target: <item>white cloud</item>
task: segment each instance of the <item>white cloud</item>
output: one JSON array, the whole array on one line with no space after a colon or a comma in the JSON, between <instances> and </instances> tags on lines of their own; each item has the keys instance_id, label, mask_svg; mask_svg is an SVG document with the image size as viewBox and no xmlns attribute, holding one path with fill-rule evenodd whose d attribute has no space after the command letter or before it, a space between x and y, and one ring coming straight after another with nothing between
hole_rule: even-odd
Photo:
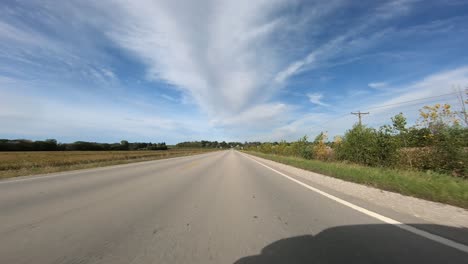
<instances>
[{"instance_id":1,"label":"white cloud","mask_svg":"<svg viewBox=\"0 0 468 264\"><path fill-rule=\"evenodd\" d=\"M401 109L402 105L399 104L409 101L427 98L431 99L431 97L452 93L454 87L465 87L468 83L468 67L461 67L454 69L435 73L425 77L422 79L401 87L392 87L392 89L382 95L386 98L390 97L390 99L379 100L379 103L370 104L366 108L376 108L373 112L376 113L384 111L388 111L391 109ZM439 99L436 97L435 100L446 100L448 99L443 97ZM389 105L388 107L382 108L378 108L384 105ZM428 100L422 100L421 103L423 104ZM452 99L457 99L454 95Z\"/></svg>"},{"instance_id":2,"label":"white cloud","mask_svg":"<svg viewBox=\"0 0 468 264\"><path fill-rule=\"evenodd\" d=\"M119 18L110 29L108 35L121 46L138 56L149 66L148 78L165 81L190 94L201 108L214 117L229 117L268 100L278 88L270 83L279 68L279 57L271 48L269 41L276 31L286 27L287 21L281 17L274 18L272 14L282 8L284 4L290 2L285 0L265 1L229 1L200 1L192 2L170 1L119 1L115 8L119 10Z\"/></svg>"},{"instance_id":3,"label":"white cloud","mask_svg":"<svg viewBox=\"0 0 468 264\"><path fill-rule=\"evenodd\" d=\"M324 129L332 131L338 134L343 134L357 119L353 116L345 114L347 113L359 110L366 112L370 112L370 115L366 115L364 119L365 124L375 127L390 123L390 118L395 115L401 112L408 118L408 124L411 125L419 118L419 110L425 105L429 105L437 103L447 103L452 104L456 109L457 99L453 92L454 87L464 87L468 85L468 67L461 67L459 68L434 73L413 82L396 86L387 85L385 90L379 89L377 93L354 100L350 101L342 101L340 105L341 109L340 113L344 115L338 123L336 115L331 115L329 120L324 124Z\"/></svg>"},{"instance_id":4,"label":"white cloud","mask_svg":"<svg viewBox=\"0 0 468 264\"><path fill-rule=\"evenodd\" d=\"M307 105L294 107L285 103L287 99L275 97L276 92L288 85L289 78L304 71L350 63L365 57L364 51L404 30L392 28L388 20L408 13L413 1L398 0L372 5L377 7L351 23L328 32L329 18L339 20L334 11L343 9L350 2L341 0L320 1L258 0L216 0L185 1L179 0L135 0L58 2L49 0L49 4L39 4L33 8L24 8L35 14L46 30L38 30L32 22L21 19L21 11L16 19L0 14L0 58L26 65L27 71L20 67L11 67L8 63L0 64L0 71L31 81L29 91L52 95L51 87L64 86L59 89L80 90L87 86L89 91L108 88L97 101L111 101L116 97L125 97L131 93L118 93L117 89L132 91L129 100L135 100L140 93L127 78L125 65L112 65L121 58L110 53L120 51L123 58L144 63L147 78L157 83L162 81L171 84L164 87L177 88L178 92L155 88L155 92L140 94L139 104L153 104L152 111L140 111L148 107L125 102L120 109L115 105L98 107L84 103L78 106L62 105L50 100L38 101L35 94L22 101L18 96L3 97L0 113L10 116L11 126L3 127L3 131L51 131L60 129L60 124L73 120L73 128L87 130L94 126L132 134L151 133L156 130L163 134L184 133L187 127L197 126L195 133L206 130L222 130L228 134L246 135L246 130L277 139L294 139L302 134L329 128L320 127L321 121L336 120L336 116L331 111L349 112L438 94L444 89L449 89L452 82L465 85L467 68L432 75L406 87L394 87L384 82L372 82L367 85L372 88L382 88L339 93L339 89L325 94L334 96L324 101L323 91L307 94L307 99L315 105L324 106L342 96L338 109L314 107L314 111L326 109L327 113L300 114L298 109ZM193 107L193 119L203 119L204 123L197 125L189 120L175 122L166 115L185 107L184 115L195 103L209 116L202 115ZM46 128L28 126L26 122L13 121L17 118L41 120L42 124L56 124ZM82 85L75 89L69 80L78 77L94 85ZM347 128L356 120L351 117L338 124L336 130ZM426 32L446 28L446 22L427 26ZM0 76L0 84L5 83L12 87L12 79ZM382 120L374 109L367 120ZM11 102L27 105L29 101L38 103L32 107L19 107ZM417 27L405 28L407 35L422 29ZM56 120L53 113L65 113L65 117ZM344 18L335 25L348 21ZM81 109L83 118L79 118Z\"/></svg>"},{"instance_id":5,"label":"white cloud","mask_svg":"<svg viewBox=\"0 0 468 264\"><path fill-rule=\"evenodd\" d=\"M165 141L169 143L176 143L182 138L200 138L203 134L207 133L206 120L201 119L197 116L192 116L177 112L163 105L160 100L156 105L154 98L149 105L143 98L134 97L131 93L119 96L119 100L112 100L112 94L108 94L105 98L94 94L75 92L68 92L64 98L59 95L38 95L31 87L39 84L0 75L0 124L0 137L28 138L35 139L55 138L61 141L67 142L81 140L110 142L125 139L135 141L141 140L152 141ZM80 86L75 86L72 90L81 91ZM114 95L122 95L113 90ZM178 110L182 109L179 105Z\"/></svg>"},{"instance_id":6,"label":"white cloud","mask_svg":"<svg viewBox=\"0 0 468 264\"><path fill-rule=\"evenodd\" d=\"M280 103L273 103L269 104L265 104L257 105L239 113L239 114L226 118L218 119L214 119L210 122L213 126L227 128L229 129L236 128L240 130L261 128L262 129L272 128L279 125L283 124L286 117L290 110L288 106L284 104Z\"/></svg>"},{"instance_id":7,"label":"white cloud","mask_svg":"<svg viewBox=\"0 0 468 264\"><path fill-rule=\"evenodd\" d=\"M55 138L66 141L85 140L95 140L102 135L102 141L117 141L121 139L154 141L159 140L166 140L171 143L175 143L178 139L188 133L194 136L199 136L204 131L198 119L180 117L172 119L160 117L145 113L141 109L131 112L116 105L108 104L96 104L84 103L73 104L69 102L62 102L46 97L37 97L33 98L16 95L1 89L2 94L0 101L0 122L4 125L0 126L0 135L14 135L18 137L39 138Z\"/></svg>"},{"instance_id":8,"label":"white cloud","mask_svg":"<svg viewBox=\"0 0 468 264\"><path fill-rule=\"evenodd\" d=\"M411 9L411 5L418 0L392 0L378 7L373 14L369 15L366 20L357 26L350 26L349 30L320 46L316 47L304 57L291 63L277 74L274 80L279 83L283 83L293 76L303 71L312 69L322 62L323 65L325 61L353 51L360 50L373 45L387 34L387 30L378 31L371 34L362 35L362 33L380 22L404 15Z\"/></svg>"},{"instance_id":9,"label":"white cloud","mask_svg":"<svg viewBox=\"0 0 468 264\"><path fill-rule=\"evenodd\" d=\"M386 82L373 82L368 84L369 87L377 89L378 88L382 88L388 85L387 84Z\"/></svg>"},{"instance_id":10,"label":"white cloud","mask_svg":"<svg viewBox=\"0 0 468 264\"><path fill-rule=\"evenodd\" d=\"M322 101L323 95L324 94L318 93L311 93L307 94L307 98L308 97L310 102L317 105L322 106L330 106Z\"/></svg>"},{"instance_id":11,"label":"white cloud","mask_svg":"<svg viewBox=\"0 0 468 264\"><path fill-rule=\"evenodd\" d=\"M26 28L27 29L16 27L3 21L0 21L0 39L3 42L10 42L16 44L16 45L23 44L34 46L46 46L51 47L55 45L39 34Z\"/></svg>"},{"instance_id":12,"label":"white cloud","mask_svg":"<svg viewBox=\"0 0 468 264\"><path fill-rule=\"evenodd\" d=\"M376 9L375 16L376 14L376 19L387 19L404 14L408 13L409 12L411 8L411 4L421 0L392 0L394 1L389 1L384 5L380 6Z\"/></svg>"},{"instance_id":13,"label":"white cloud","mask_svg":"<svg viewBox=\"0 0 468 264\"><path fill-rule=\"evenodd\" d=\"M172 102L179 102L179 100L169 95L165 94L161 94L160 96L165 99Z\"/></svg>"},{"instance_id":14,"label":"white cloud","mask_svg":"<svg viewBox=\"0 0 468 264\"><path fill-rule=\"evenodd\" d=\"M295 119L287 124L280 126L276 128L265 138L258 137L258 140L264 141L265 140L273 141L284 140L296 140L300 137L307 135L315 134L320 132L318 126L321 123L331 117L330 115L322 113L310 113L295 118Z\"/></svg>"}]
</instances>

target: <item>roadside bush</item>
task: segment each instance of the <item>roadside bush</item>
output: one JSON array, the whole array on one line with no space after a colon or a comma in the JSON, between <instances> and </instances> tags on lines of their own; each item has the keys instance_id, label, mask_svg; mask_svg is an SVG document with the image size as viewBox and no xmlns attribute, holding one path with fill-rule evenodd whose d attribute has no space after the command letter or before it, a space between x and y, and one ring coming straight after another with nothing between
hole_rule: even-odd
<instances>
[{"instance_id":1,"label":"roadside bush","mask_svg":"<svg viewBox=\"0 0 468 264\"><path fill-rule=\"evenodd\" d=\"M375 150L377 161L381 166L392 167L398 162L399 151L398 153L399 143L398 137L392 136L392 129L388 126L382 126L376 133L376 143Z\"/></svg>"},{"instance_id":2,"label":"roadside bush","mask_svg":"<svg viewBox=\"0 0 468 264\"><path fill-rule=\"evenodd\" d=\"M305 159L312 159L313 155L313 150L311 145L308 141L308 140L307 136L304 136L295 142L291 144L292 150L295 156L304 158Z\"/></svg>"},{"instance_id":3,"label":"roadside bush","mask_svg":"<svg viewBox=\"0 0 468 264\"><path fill-rule=\"evenodd\" d=\"M468 138L468 129L465 128L459 127L447 127L439 131L439 134L429 134L428 138L431 140L431 145L419 147L402 148L398 150L400 154L398 165L403 168L411 168L421 170L429 170L447 173L460 177L467 178L468 176L468 150L467 146Z\"/></svg>"},{"instance_id":4,"label":"roadside bush","mask_svg":"<svg viewBox=\"0 0 468 264\"><path fill-rule=\"evenodd\" d=\"M450 127L446 127L440 130L441 131L434 136L434 156L436 158L433 164L436 171L442 171L451 172L454 176L458 176L468 178L468 154L465 147L468 141L468 129L457 125Z\"/></svg>"},{"instance_id":5,"label":"roadside bush","mask_svg":"<svg viewBox=\"0 0 468 264\"><path fill-rule=\"evenodd\" d=\"M328 161L332 160L332 149L326 144L328 137L326 133L322 132L315 139L313 143L313 158L316 159L324 161Z\"/></svg>"},{"instance_id":6,"label":"roadside bush","mask_svg":"<svg viewBox=\"0 0 468 264\"><path fill-rule=\"evenodd\" d=\"M434 152L432 147L412 147L408 148L402 148L398 150L399 154L397 163L400 168L410 169L427 170L432 170L434 162Z\"/></svg>"},{"instance_id":7,"label":"roadside bush","mask_svg":"<svg viewBox=\"0 0 468 264\"><path fill-rule=\"evenodd\" d=\"M346 160L357 163L367 165L377 165L377 160L375 154L375 147L377 144L377 136L375 130L362 125L355 125L352 129L347 131L343 138L341 143L337 146L336 150L336 155L337 159L342 160Z\"/></svg>"}]
</instances>

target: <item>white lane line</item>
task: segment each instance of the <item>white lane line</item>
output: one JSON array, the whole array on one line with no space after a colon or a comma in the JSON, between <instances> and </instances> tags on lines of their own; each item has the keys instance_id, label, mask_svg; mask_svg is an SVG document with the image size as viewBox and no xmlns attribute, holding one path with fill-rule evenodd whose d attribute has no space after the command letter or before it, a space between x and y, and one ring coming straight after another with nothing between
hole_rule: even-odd
<instances>
[{"instance_id":1,"label":"white lane line","mask_svg":"<svg viewBox=\"0 0 468 264\"><path fill-rule=\"evenodd\" d=\"M251 157L242 153L240 154L263 166L290 180L308 189L324 196L328 198L353 209L381 221L395 226L410 232L434 241L445 245L459 250L468 253L468 246L440 236L421 230L398 221L388 217L384 216L351 203L335 196L320 190L300 181L262 163Z\"/></svg>"}]
</instances>

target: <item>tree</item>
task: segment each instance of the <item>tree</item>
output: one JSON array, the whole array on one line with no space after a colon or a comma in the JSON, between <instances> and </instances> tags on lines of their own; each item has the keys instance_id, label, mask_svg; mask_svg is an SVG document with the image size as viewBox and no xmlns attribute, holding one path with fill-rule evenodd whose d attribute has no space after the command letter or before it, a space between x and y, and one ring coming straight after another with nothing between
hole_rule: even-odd
<instances>
[{"instance_id":1,"label":"tree","mask_svg":"<svg viewBox=\"0 0 468 264\"><path fill-rule=\"evenodd\" d=\"M421 117L419 125L428 132L425 136L430 144L430 162L424 165L426 168L444 172L450 172L455 175L463 177L467 177L468 171L467 165L468 153L465 149L468 138L468 128L464 128L460 125L460 121L455 112L451 110L451 106L447 104L442 105L438 104L432 106L425 106L420 112Z\"/></svg>"},{"instance_id":2,"label":"tree","mask_svg":"<svg viewBox=\"0 0 468 264\"><path fill-rule=\"evenodd\" d=\"M460 124L460 120L457 117L456 113L451 110L451 105L447 104L442 105L440 104L436 104L433 106L425 106L420 110L420 118L418 124L420 126L429 128L432 134L436 134L440 132L444 127L456 125Z\"/></svg>"},{"instance_id":3,"label":"tree","mask_svg":"<svg viewBox=\"0 0 468 264\"><path fill-rule=\"evenodd\" d=\"M407 148L408 146L407 135L408 137L408 130L406 127L407 123L406 119L403 114L404 113L400 113L391 118L392 122L392 126L394 130L398 133L398 142L399 147L402 147ZM412 168L412 164L411 155L408 154L410 153L406 151L406 158L407 158L410 165Z\"/></svg>"},{"instance_id":4,"label":"tree","mask_svg":"<svg viewBox=\"0 0 468 264\"><path fill-rule=\"evenodd\" d=\"M224 141L223 140L220 144L220 147L223 148L227 148L230 146Z\"/></svg>"},{"instance_id":5,"label":"tree","mask_svg":"<svg viewBox=\"0 0 468 264\"><path fill-rule=\"evenodd\" d=\"M406 127L407 123L406 119L402 113L401 112L398 114L391 118L393 128L399 132L400 134L404 133L408 132L407 131Z\"/></svg>"},{"instance_id":6,"label":"tree","mask_svg":"<svg viewBox=\"0 0 468 264\"><path fill-rule=\"evenodd\" d=\"M126 140L122 140L120 144L121 144L121 149L124 150L129 150L129 142Z\"/></svg>"},{"instance_id":7,"label":"tree","mask_svg":"<svg viewBox=\"0 0 468 264\"><path fill-rule=\"evenodd\" d=\"M379 165L375 149L377 145L377 134L375 129L364 126L366 125L355 124L353 128L347 131L344 136L342 142L338 146L335 151L337 156L339 160L345 160L366 165Z\"/></svg>"},{"instance_id":8,"label":"tree","mask_svg":"<svg viewBox=\"0 0 468 264\"><path fill-rule=\"evenodd\" d=\"M301 157L305 159L312 159L313 155L312 147L310 145L308 141L308 137L305 135L297 141L292 143L292 150L295 156Z\"/></svg>"},{"instance_id":9,"label":"tree","mask_svg":"<svg viewBox=\"0 0 468 264\"><path fill-rule=\"evenodd\" d=\"M377 138L376 139L375 153L376 153L378 160L378 166L393 166L398 160L398 148L402 145L399 142L398 138L394 136L394 130L391 126L385 125L380 127L378 131L376 131Z\"/></svg>"}]
</instances>

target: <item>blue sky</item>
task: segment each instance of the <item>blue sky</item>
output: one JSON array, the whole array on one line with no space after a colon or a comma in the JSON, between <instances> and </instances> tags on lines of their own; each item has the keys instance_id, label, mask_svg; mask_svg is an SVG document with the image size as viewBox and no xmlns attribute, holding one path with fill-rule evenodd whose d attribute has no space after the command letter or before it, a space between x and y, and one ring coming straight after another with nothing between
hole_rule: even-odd
<instances>
[{"instance_id":1,"label":"blue sky","mask_svg":"<svg viewBox=\"0 0 468 264\"><path fill-rule=\"evenodd\" d=\"M81 1L3 1L0 5L0 138L58 139L63 142L81 140L107 142L126 140L174 143L189 140L265 141L276 140L293 140L305 134L313 137L321 131L328 131L330 135L343 134L357 119L348 112L360 110L372 112L363 119L366 124L376 127L390 121L390 117L403 111L413 123L421 106L439 102L455 103L454 87L468 87L468 1L431 1L402 0L386 1L359 1L331 0L327 1L253 0L181 1L177 0L131 1L117 0ZM410 104L405 102L428 97Z\"/></svg>"}]
</instances>

